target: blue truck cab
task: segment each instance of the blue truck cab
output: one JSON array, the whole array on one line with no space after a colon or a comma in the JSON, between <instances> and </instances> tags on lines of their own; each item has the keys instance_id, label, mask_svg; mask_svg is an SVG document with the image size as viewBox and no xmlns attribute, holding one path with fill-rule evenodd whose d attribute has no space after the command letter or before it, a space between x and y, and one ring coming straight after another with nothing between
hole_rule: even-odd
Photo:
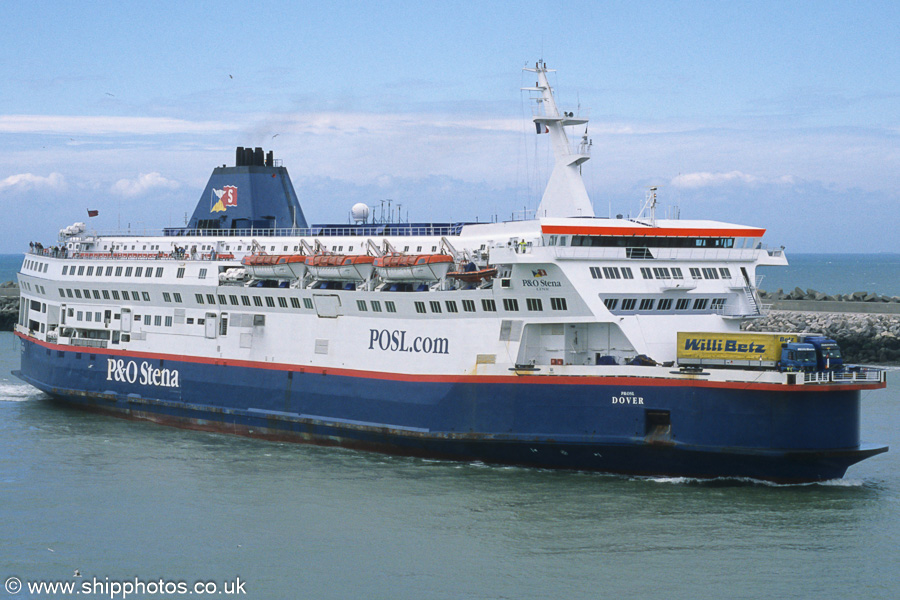
<instances>
[{"instance_id":1,"label":"blue truck cab","mask_svg":"<svg viewBox=\"0 0 900 600\"><path fill-rule=\"evenodd\" d=\"M781 358L778 362L778 368L782 371L792 371L813 372L817 370L817 355L815 347L809 343L803 343L794 342L782 344L782 353Z\"/></svg>"},{"instance_id":2,"label":"blue truck cab","mask_svg":"<svg viewBox=\"0 0 900 600\"><path fill-rule=\"evenodd\" d=\"M821 336L806 336L802 338L803 342L810 344L815 348L817 360L817 371L839 371L843 369L843 361L840 349L836 342L832 339Z\"/></svg>"},{"instance_id":3,"label":"blue truck cab","mask_svg":"<svg viewBox=\"0 0 900 600\"><path fill-rule=\"evenodd\" d=\"M782 354L777 367L783 371L822 372L827 371L839 371L843 369L843 362L839 346L834 340L823 336L801 336L798 342L787 343L782 345Z\"/></svg>"}]
</instances>

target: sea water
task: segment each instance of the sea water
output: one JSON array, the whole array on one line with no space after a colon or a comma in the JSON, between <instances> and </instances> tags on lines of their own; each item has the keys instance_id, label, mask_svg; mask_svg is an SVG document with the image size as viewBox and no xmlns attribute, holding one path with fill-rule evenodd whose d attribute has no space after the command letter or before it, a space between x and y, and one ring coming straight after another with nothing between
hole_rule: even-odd
<instances>
[{"instance_id":1,"label":"sea water","mask_svg":"<svg viewBox=\"0 0 900 600\"><path fill-rule=\"evenodd\" d=\"M161 582L246 598L523 599L566 598L894 598L900 583L900 412L900 370L888 373L888 389L863 393L862 439L893 446L891 451L850 467L845 479L810 485L781 486L749 481L624 477L400 458L347 450L268 442L178 429L86 412L59 404L9 374L18 367L19 341L10 333L0 333L0 584L17 579L26 589L15 594L0 586L0 598L66 598L63 594L28 594L27 584L65 581L94 587L83 598L188 598L199 594L125 594L124 584Z\"/></svg>"}]
</instances>

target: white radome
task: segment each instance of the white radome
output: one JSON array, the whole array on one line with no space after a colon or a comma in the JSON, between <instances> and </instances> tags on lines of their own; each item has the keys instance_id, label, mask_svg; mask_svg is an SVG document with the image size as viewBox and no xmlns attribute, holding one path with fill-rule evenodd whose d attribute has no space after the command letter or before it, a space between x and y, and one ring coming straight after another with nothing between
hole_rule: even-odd
<instances>
[{"instance_id":1,"label":"white radome","mask_svg":"<svg viewBox=\"0 0 900 600\"><path fill-rule=\"evenodd\" d=\"M352 220L356 223L363 223L367 221L369 216L369 208L366 204L362 203L356 203L351 209L351 214Z\"/></svg>"}]
</instances>

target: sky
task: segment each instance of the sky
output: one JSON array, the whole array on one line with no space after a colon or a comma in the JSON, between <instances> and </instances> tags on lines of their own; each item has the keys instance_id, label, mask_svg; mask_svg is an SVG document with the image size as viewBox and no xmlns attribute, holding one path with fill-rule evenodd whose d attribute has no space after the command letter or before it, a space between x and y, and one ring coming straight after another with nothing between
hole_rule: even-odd
<instances>
[{"instance_id":1,"label":"sky","mask_svg":"<svg viewBox=\"0 0 900 600\"><path fill-rule=\"evenodd\" d=\"M592 152L582 171L597 216L638 214L649 186L659 186L659 216L717 220L767 228L766 243L795 252L900 252L900 3L894 1L570 2L519 1L237 2L46 2L4 3L0 68L0 208L7 217L0 253L24 252L31 241L53 244L60 228L81 220L98 231L159 229L182 224L194 208L214 166L233 165L235 146L262 146L284 162L309 222L346 222L353 203L401 205L400 216L415 221L505 220L537 207L552 165L548 136L535 136L529 93L519 91L535 79L521 68L543 58L550 67L560 109L588 115Z\"/></svg>"}]
</instances>

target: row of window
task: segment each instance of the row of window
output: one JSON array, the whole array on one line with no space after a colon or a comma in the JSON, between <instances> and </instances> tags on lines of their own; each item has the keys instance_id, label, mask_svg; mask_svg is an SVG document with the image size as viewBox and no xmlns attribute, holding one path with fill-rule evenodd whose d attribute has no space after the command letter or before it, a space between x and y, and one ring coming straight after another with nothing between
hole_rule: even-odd
<instances>
[{"instance_id":1,"label":"row of window","mask_svg":"<svg viewBox=\"0 0 900 600\"><path fill-rule=\"evenodd\" d=\"M526 298L526 310L534 312L543 311L542 298ZM518 298L503 298L503 311L510 312L519 312ZM567 311L567 303L565 298L550 298L551 310ZM497 307L494 299L487 298L481 299L482 311L487 312L497 312ZM464 312L476 312L476 305L474 300L462 300L462 307ZM427 305L432 313L442 313L442 306L440 301L429 301ZM458 313L458 308L455 300L447 300L443 303L449 313ZM417 300L414 304L417 313L426 313L426 302ZM365 302L358 300L358 305Z\"/></svg>"},{"instance_id":2,"label":"row of window","mask_svg":"<svg viewBox=\"0 0 900 600\"><path fill-rule=\"evenodd\" d=\"M590 267L591 278L598 279L633 279L632 269L628 267ZM640 271L643 279L684 279L682 269L678 267L642 267ZM689 271L692 279L731 279L729 267L714 267L698 268L690 267Z\"/></svg>"},{"instance_id":3,"label":"row of window","mask_svg":"<svg viewBox=\"0 0 900 600\"><path fill-rule=\"evenodd\" d=\"M184 278L185 272L185 268L180 266L177 270L176 277L180 279ZM200 279L205 279L207 274L207 268L202 268L199 270L198 277ZM128 276L127 272L125 276Z\"/></svg>"},{"instance_id":4,"label":"row of window","mask_svg":"<svg viewBox=\"0 0 900 600\"><path fill-rule=\"evenodd\" d=\"M288 301L291 308L301 309L301 298L291 298L267 296L227 294L195 293L195 300L198 305L274 307L288 308ZM149 292L108 290L68 289L59 288L60 296L64 298L106 300L140 301L151 302ZM365 312L370 305L372 312L382 312L382 302L387 313L397 313L395 302L375 300L369 301L357 300L358 311ZM163 291L162 296L164 303L183 303L182 293ZM538 298L528 298L525 303L528 311L543 311L542 300ZM518 300L513 298L504 298L503 303L504 311L515 312L519 310ZM550 298L551 310L567 310L566 298ZM482 299L482 309L487 312L497 312L495 299ZM444 305L448 313L458 313L458 308L456 300L445 300ZM463 312L475 312L475 302L471 300L462 300ZM430 301L431 313L442 313L441 301ZM302 298L303 307L310 310L314 307L312 298ZM415 302L416 312L425 313L426 302Z\"/></svg>"},{"instance_id":5,"label":"row of window","mask_svg":"<svg viewBox=\"0 0 900 600\"><path fill-rule=\"evenodd\" d=\"M35 284L33 287L28 281L21 281L21 285L25 290L30 292L35 291L42 295L46 295L45 288L41 285Z\"/></svg>"},{"instance_id":6,"label":"row of window","mask_svg":"<svg viewBox=\"0 0 900 600\"><path fill-rule=\"evenodd\" d=\"M642 311L671 311L674 299L674 311L685 311L689 310L700 311L712 310L717 311L725 307L726 298L698 298L694 299L686 298L673 299L667 298L658 299L650 298L641 298L639 306L637 298L605 298L604 304L608 310L626 312L637 310Z\"/></svg>"},{"instance_id":7,"label":"row of window","mask_svg":"<svg viewBox=\"0 0 900 600\"><path fill-rule=\"evenodd\" d=\"M25 270L34 270L38 272L46 273L48 268L48 263L41 262L25 258L24 265L23 265Z\"/></svg>"},{"instance_id":8,"label":"row of window","mask_svg":"<svg viewBox=\"0 0 900 600\"><path fill-rule=\"evenodd\" d=\"M154 267L106 266L104 275L104 266L82 265L63 265L62 275L91 277L92 276L100 277L104 276L108 277L114 276L119 277L153 277L154 271ZM163 275L163 267L155 267L155 276L160 279ZM205 278L206 269L202 269L204 275L200 278ZM180 271L183 273L184 269L180 267Z\"/></svg>"},{"instance_id":9,"label":"row of window","mask_svg":"<svg viewBox=\"0 0 900 600\"><path fill-rule=\"evenodd\" d=\"M574 235L571 239L571 246L614 247L675 248L733 248L735 244L734 238L702 238L680 237L658 237L654 236L648 237L622 236L584 236ZM565 245L565 235L557 242L552 235L549 241L549 245Z\"/></svg>"},{"instance_id":10,"label":"row of window","mask_svg":"<svg viewBox=\"0 0 900 600\"><path fill-rule=\"evenodd\" d=\"M632 270L630 267L590 267L591 276L595 279L632 279L634 278Z\"/></svg>"},{"instance_id":11,"label":"row of window","mask_svg":"<svg viewBox=\"0 0 900 600\"><path fill-rule=\"evenodd\" d=\"M116 290L98 290L62 288L58 288L59 293L61 298L66 298L104 300L122 300L127 301L131 300L139 302L141 301L150 302L151 300L149 293L145 291L141 292L124 290L120 291Z\"/></svg>"}]
</instances>

